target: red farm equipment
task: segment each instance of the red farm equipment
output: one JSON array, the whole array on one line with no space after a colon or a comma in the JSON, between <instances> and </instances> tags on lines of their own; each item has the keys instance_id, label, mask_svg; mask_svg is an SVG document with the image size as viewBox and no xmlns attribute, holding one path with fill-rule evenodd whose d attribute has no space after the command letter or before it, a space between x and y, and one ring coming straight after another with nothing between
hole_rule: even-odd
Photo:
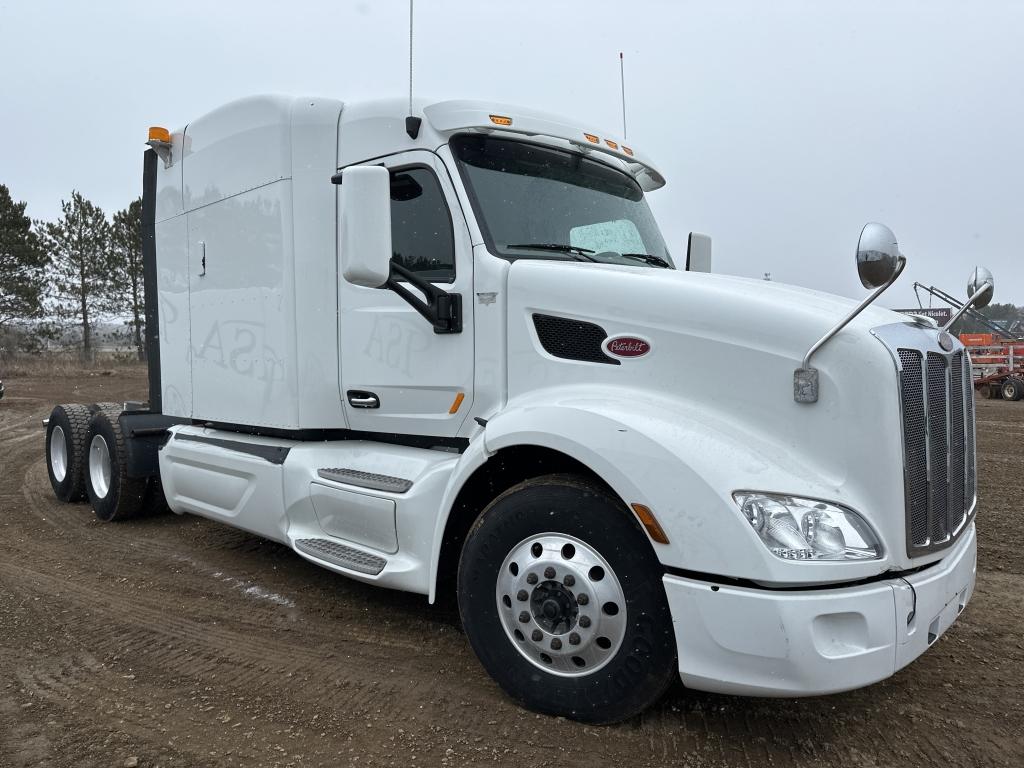
<instances>
[{"instance_id":1,"label":"red farm equipment","mask_svg":"<svg viewBox=\"0 0 1024 768\"><path fill-rule=\"evenodd\" d=\"M963 333L958 336L970 353L975 390L984 397L1017 401L1024 398L1024 339L1014 332L1016 327L1007 328L991 320L970 307L964 313L988 329L989 333ZM914 283L915 292L921 289L960 310L964 304L940 289Z\"/></svg>"}]
</instances>

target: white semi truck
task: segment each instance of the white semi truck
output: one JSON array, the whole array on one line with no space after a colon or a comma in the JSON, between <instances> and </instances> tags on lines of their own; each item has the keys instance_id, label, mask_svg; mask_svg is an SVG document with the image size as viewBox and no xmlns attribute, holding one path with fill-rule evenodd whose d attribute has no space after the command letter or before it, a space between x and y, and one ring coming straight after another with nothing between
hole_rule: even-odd
<instances>
[{"instance_id":1,"label":"white semi truck","mask_svg":"<svg viewBox=\"0 0 1024 768\"><path fill-rule=\"evenodd\" d=\"M645 155L610 133L532 109L470 101L406 104L265 96L230 103L174 132L152 128L144 169L144 241L150 370L148 403L59 405L47 420L46 453L52 488L64 502L87 497L101 521L123 520L158 502L281 542L300 556L344 576L429 597L454 589L468 638L483 666L510 696L534 710L595 722L613 722L643 710L677 677L694 689L758 696L801 696L848 690L886 678L920 655L948 628L970 599L975 580L975 430L969 359L959 342L934 324L867 305L897 277L905 262L890 231L878 224L864 227L857 255L862 282L876 291L862 303L778 283L709 274L710 241L692 235L686 265L674 261L644 198L665 180ZM976 271L970 297L979 306L992 295L991 277Z\"/></svg>"}]
</instances>

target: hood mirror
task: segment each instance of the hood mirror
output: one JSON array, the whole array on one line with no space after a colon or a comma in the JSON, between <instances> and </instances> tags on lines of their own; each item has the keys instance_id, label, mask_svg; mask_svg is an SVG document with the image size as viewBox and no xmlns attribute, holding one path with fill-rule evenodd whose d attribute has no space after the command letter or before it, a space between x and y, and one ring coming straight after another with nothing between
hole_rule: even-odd
<instances>
[{"instance_id":1,"label":"hood mirror","mask_svg":"<svg viewBox=\"0 0 1024 768\"><path fill-rule=\"evenodd\" d=\"M977 295L973 302L973 307L976 309L985 308L992 300L994 291L994 279L990 271L983 267L978 266L971 273L967 286L967 295L969 300Z\"/></svg>"},{"instance_id":2,"label":"hood mirror","mask_svg":"<svg viewBox=\"0 0 1024 768\"><path fill-rule=\"evenodd\" d=\"M901 256L896 238L892 231L883 224L869 222L863 227L858 242L856 254L857 271L864 288L874 289L889 283L897 272Z\"/></svg>"},{"instance_id":3,"label":"hood mirror","mask_svg":"<svg viewBox=\"0 0 1024 768\"><path fill-rule=\"evenodd\" d=\"M859 277L864 286L874 290L813 345L804 356L800 367L794 371L793 386L794 401L798 403L816 403L819 395L819 371L811 366L811 359L813 355L883 293L899 276L906 265L906 258L900 253L895 236L889 228L879 223L868 223L862 229L857 246L856 259Z\"/></svg>"},{"instance_id":4,"label":"hood mirror","mask_svg":"<svg viewBox=\"0 0 1024 768\"><path fill-rule=\"evenodd\" d=\"M994 278L988 269L978 266L972 271L967 284L967 301L956 311L942 329L947 332L959 318L972 309L977 310L985 307L991 302L994 291Z\"/></svg>"}]
</instances>

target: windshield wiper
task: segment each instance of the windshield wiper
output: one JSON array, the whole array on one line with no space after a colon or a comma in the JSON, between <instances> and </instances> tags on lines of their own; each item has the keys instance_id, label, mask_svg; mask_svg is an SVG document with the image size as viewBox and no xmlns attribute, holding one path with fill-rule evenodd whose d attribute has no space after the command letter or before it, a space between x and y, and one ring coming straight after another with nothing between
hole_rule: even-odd
<instances>
[{"instance_id":1,"label":"windshield wiper","mask_svg":"<svg viewBox=\"0 0 1024 768\"><path fill-rule=\"evenodd\" d=\"M624 257L637 259L645 262L651 265L664 268L671 268L671 264L663 258L649 254L635 253L623 253L619 255Z\"/></svg>"},{"instance_id":2,"label":"windshield wiper","mask_svg":"<svg viewBox=\"0 0 1024 768\"><path fill-rule=\"evenodd\" d=\"M508 244L504 247L509 248L528 249L545 250L565 253L577 256L578 260L597 261L587 255L595 252L589 249L564 244L550 243L528 243L526 244Z\"/></svg>"}]
</instances>

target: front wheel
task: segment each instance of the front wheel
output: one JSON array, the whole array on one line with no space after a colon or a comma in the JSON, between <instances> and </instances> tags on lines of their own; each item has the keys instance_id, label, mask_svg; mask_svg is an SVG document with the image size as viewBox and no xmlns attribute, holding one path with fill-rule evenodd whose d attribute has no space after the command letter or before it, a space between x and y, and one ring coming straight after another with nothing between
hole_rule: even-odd
<instances>
[{"instance_id":1,"label":"front wheel","mask_svg":"<svg viewBox=\"0 0 1024 768\"><path fill-rule=\"evenodd\" d=\"M459 566L458 586L460 614L470 643L488 672L510 696L535 711L596 723L616 722L638 713L662 696L677 674L676 647L658 560L637 522L620 501L594 485L570 476L550 476L527 481L502 494L484 511L466 539Z\"/></svg>"}]
</instances>

